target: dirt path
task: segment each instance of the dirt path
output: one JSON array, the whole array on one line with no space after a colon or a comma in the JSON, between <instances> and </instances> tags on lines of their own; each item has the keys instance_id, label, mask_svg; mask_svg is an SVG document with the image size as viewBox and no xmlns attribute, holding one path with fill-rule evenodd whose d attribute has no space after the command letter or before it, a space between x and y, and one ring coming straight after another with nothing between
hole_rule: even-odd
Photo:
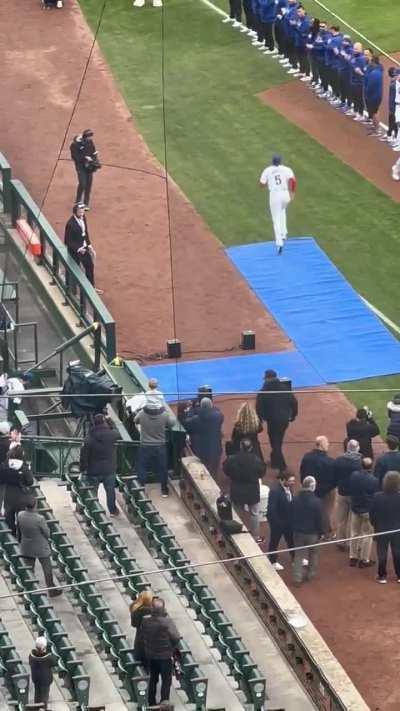
<instances>
[{"instance_id":1,"label":"dirt path","mask_svg":"<svg viewBox=\"0 0 400 711\"><path fill-rule=\"evenodd\" d=\"M99 52L95 51L63 153L44 207L45 213L61 237L74 200L75 172L69 160L68 146L73 135L88 126L94 130L103 163L132 168L136 171L105 167L95 176L89 227L97 252L97 282L105 291L104 300L117 321L119 350L130 354L142 354L165 350L165 341L174 336L171 282L171 261L173 270L176 332L187 351L222 351L239 344L241 329L256 330L259 351L283 350L291 344L225 257L223 249L176 186L171 186L172 243L172 261L170 255L163 169L152 156L136 131L126 107ZM0 103L1 149L9 159L16 177L21 178L37 202L42 201L72 109L92 39L76 3L70 0L63 11L42 12L37 0L25 0L23 16L17 3L2 3L0 9L1 30L9 40L0 47L2 71L2 99Z\"/></svg>"},{"instance_id":2,"label":"dirt path","mask_svg":"<svg viewBox=\"0 0 400 711\"><path fill-rule=\"evenodd\" d=\"M103 163L122 167L105 167L96 175L89 226L98 254L97 281L105 290L104 299L118 323L119 351L136 354L164 350L165 342L174 332L171 291L171 268L163 171L151 155L135 128L100 53L95 51L66 144L74 134L87 127L94 129ZM42 12L37 0L24 0L23 9L16 2L0 4L0 24L6 41L0 47L2 74L2 99L0 103L1 149L11 162L15 176L21 179L39 204L43 199L74 102L91 43L91 36L74 0L70 0L64 11ZM237 345L241 329L252 328L256 331L258 350L275 351L290 348L291 344L225 257L223 249L179 190L172 185L172 259L175 294L175 316L177 335L183 340L186 351L218 351ZM371 704L394 687L387 674L379 671L381 616L371 614L377 591L373 585L352 589L353 575L345 568L333 576L330 566L322 568L321 580L307 590L299 590L299 597L356 682L363 675L362 690ZM288 463L295 470L302 453L317 434L326 433L338 444L343 436L343 427L352 410L345 398L330 388L324 393L301 395L300 417L290 430L287 440ZM45 214L61 236L74 199L75 174L65 149L44 206ZM357 637L348 634L352 619L366 633L362 642L369 646L366 664ZM227 436L238 403L224 402ZM348 595L341 615L331 615L332 601L344 596ZM291 82L290 91L304 90ZM388 585L388 599L393 603L393 593ZM385 704L382 709L394 711L395 707ZM332 568L341 564L333 558Z\"/></svg>"},{"instance_id":3,"label":"dirt path","mask_svg":"<svg viewBox=\"0 0 400 711\"><path fill-rule=\"evenodd\" d=\"M327 102L318 98L310 88L299 81L289 81L258 95L261 100L304 131L366 179L371 182L395 201L400 203L400 191L399 184L393 181L391 175L391 167L399 156L387 145L367 135L367 129L336 110ZM379 119L386 123L387 91L388 79L385 75L385 93Z\"/></svg>"}]
</instances>

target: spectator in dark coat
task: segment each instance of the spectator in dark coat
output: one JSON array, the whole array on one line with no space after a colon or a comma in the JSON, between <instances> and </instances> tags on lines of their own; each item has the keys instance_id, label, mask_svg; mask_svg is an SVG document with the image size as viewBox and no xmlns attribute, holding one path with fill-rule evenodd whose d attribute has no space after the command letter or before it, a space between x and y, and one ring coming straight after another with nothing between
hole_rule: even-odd
<instances>
[{"instance_id":1,"label":"spectator in dark coat","mask_svg":"<svg viewBox=\"0 0 400 711\"><path fill-rule=\"evenodd\" d=\"M378 480L380 489L382 485L385 474L389 471L396 471L400 472L400 453L399 448L400 442L398 438L392 435L387 435L386 442L388 449L388 451L379 456L376 461L374 471L374 475Z\"/></svg>"},{"instance_id":2,"label":"spectator in dark coat","mask_svg":"<svg viewBox=\"0 0 400 711\"><path fill-rule=\"evenodd\" d=\"M377 479L372 472L372 460L365 457L362 461L362 471L357 470L353 472L350 477L351 505L350 528L350 534L351 538L358 536L371 534L371 538L350 541L350 566L364 568L374 564L371 560L372 538L373 530L369 518L369 512L372 504L373 496L378 490L379 484Z\"/></svg>"},{"instance_id":3,"label":"spectator in dark coat","mask_svg":"<svg viewBox=\"0 0 400 711\"><path fill-rule=\"evenodd\" d=\"M276 468L280 471L286 470L286 463L282 451L282 447L284 436L290 422L293 422L298 413L298 404L294 395L288 390L286 385L279 380L275 371L271 370L266 370L264 377L264 382L257 396L256 403L256 410L259 418L267 423L267 428L271 449L271 467Z\"/></svg>"},{"instance_id":4,"label":"spectator in dark coat","mask_svg":"<svg viewBox=\"0 0 400 711\"><path fill-rule=\"evenodd\" d=\"M79 203L73 207L73 213L67 222L65 227L64 242L67 249L68 253L78 265L82 265L88 280L93 286L95 285L94 272L94 261L95 253L90 240L87 223L85 215L85 206ZM102 290L97 290L98 293L103 293Z\"/></svg>"},{"instance_id":5,"label":"spectator in dark coat","mask_svg":"<svg viewBox=\"0 0 400 711\"><path fill-rule=\"evenodd\" d=\"M149 665L150 673L148 702L150 706L156 706L156 690L159 677L161 675L161 702L169 701L170 689L172 681L173 658L180 636L175 624L165 611L165 603L160 597L154 597L152 601L152 614L143 618L142 625L145 653Z\"/></svg>"},{"instance_id":6,"label":"spectator in dark coat","mask_svg":"<svg viewBox=\"0 0 400 711\"><path fill-rule=\"evenodd\" d=\"M245 438L241 443L241 447L240 452L232 455L227 458L223 464L223 471L230 480L230 497L233 504L243 513L245 505L248 506L250 513L250 523L249 528L253 536L259 541L258 535L259 519L260 485L260 479L265 475L266 467L265 463L255 454L251 441Z\"/></svg>"},{"instance_id":7,"label":"spectator in dark coat","mask_svg":"<svg viewBox=\"0 0 400 711\"><path fill-rule=\"evenodd\" d=\"M371 412L366 408L359 408L356 413L356 417L349 421L346 426L347 432L347 439L345 442L346 445L348 440L352 439L358 441L360 448L360 454L364 457L373 459L374 455L372 445L372 438L379 435L379 428L374 420Z\"/></svg>"},{"instance_id":8,"label":"spectator in dark coat","mask_svg":"<svg viewBox=\"0 0 400 711\"><path fill-rule=\"evenodd\" d=\"M301 490L295 497L293 503L293 530L294 546L299 547L312 545L318 542L323 534L324 528L322 504L319 498L315 494L316 482L315 478L311 476L307 476L303 481ZM300 585L305 580L311 580L316 574L318 559L318 548L307 548L295 551L293 571L293 580L295 585Z\"/></svg>"},{"instance_id":9,"label":"spectator in dark coat","mask_svg":"<svg viewBox=\"0 0 400 711\"><path fill-rule=\"evenodd\" d=\"M263 454L259 443L258 436L263 430L262 424L254 408L248 402L244 402L240 407L236 415L231 437L231 446L232 452L227 450L227 454L232 454L240 451L240 445L243 439L247 439L251 441L254 453L263 461Z\"/></svg>"},{"instance_id":10,"label":"spectator in dark coat","mask_svg":"<svg viewBox=\"0 0 400 711\"><path fill-rule=\"evenodd\" d=\"M137 470L139 482L143 486L145 485L148 472L150 469L159 479L161 486L161 493L163 497L169 496L168 481L168 464L167 441L167 431L172 429L176 422L175 417L163 407L153 409L147 405L135 416L134 422L140 428L140 445L137 460Z\"/></svg>"},{"instance_id":11,"label":"spectator in dark coat","mask_svg":"<svg viewBox=\"0 0 400 711\"><path fill-rule=\"evenodd\" d=\"M142 625L143 618L147 615L148 617L152 612L152 601L154 596L152 590L143 590L138 596L136 600L130 605L131 623L132 627L136 629L136 632L134 646L134 655L136 660L142 663L146 670L148 669L147 659L145 654L144 639Z\"/></svg>"},{"instance_id":12,"label":"spectator in dark coat","mask_svg":"<svg viewBox=\"0 0 400 711\"><path fill-rule=\"evenodd\" d=\"M191 446L194 453L202 462L207 468L214 478L218 474L220 460L222 452L222 426L224 417L220 410L214 405L211 399L207 397L203 397L200 404L200 408L196 409L193 414L187 416L185 425L191 441Z\"/></svg>"},{"instance_id":13,"label":"spectator in dark coat","mask_svg":"<svg viewBox=\"0 0 400 711\"><path fill-rule=\"evenodd\" d=\"M0 424L0 467L6 460L10 444L10 433L11 425L6 421L2 421ZM2 513L4 497L5 490L5 486L3 483L0 487L0 514Z\"/></svg>"},{"instance_id":14,"label":"spectator in dark coat","mask_svg":"<svg viewBox=\"0 0 400 711\"><path fill-rule=\"evenodd\" d=\"M86 206L89 206L90 197L94 173L100 166L98 155L93 139L94 134L91 129L86 129L80 134L75 136L70 146L71 157L75 165L78 179L78 184L75 203L80 203L83 199Z\"/></svg>"},{"instance_id":15,"label":"spectator in dark coat","mask_svg":"<svg viewBox=\"0 0 400 711\"><path fill-rule=\"evenodd\" d=\"M351 495L350 482L350 477L353 471L361 470L361 459L359 443L354 440L349 440L347 444L346 453L336 458L334 465L335 481L337 488L336 521L336 535L338 539L349 538L350 528ZM347 550L346 544L338 544L339 549L343 551Z\"/></svg>"},{"instance_id":16,"label":"spectator in dark coat","mask_svg":"<svg viewBox=\"0 0 400 711\"><path fill-rule=\"evenodd\" d=\"M396 437L400 440L400 394L396 394L391 401L387 402L387 413L389 420L387 431L387 435L392 435Z\"/></svg>"},{"instance_id":17,"label":"spectator in dark coat","mask_svg":"<svg viewBox=\"0 0 400 711\"><path fill-rule=\"evenodd\" d=\"M54 583L51 558L50 537L50 532L44 517L35 511L36 500L32 497L26 501L26 510L18 513L17 520L20 543L20 551L26 563L33 571L35 566L36 559L39 559L45 578L46 587L55 589L49 591L49 597L55 597L62 594L62 590L55 588Z\"/></svg>"},{"instance_id":18,"label":"spectator in dark coat","mask_svg":"<svg viewBox=\"0 0 400 711\"><path fill-rule=\"evenodd\" d=\"M387 531L394 531L400 528L400 474L397 472L387 472L383 481L383 491L375 494L370 511L370 520L375 532L380 533ZM389 545L390 545L395 572L398 582L400 582L400 533L396 533L377 537L376 540L378 560L378 571L377 582L382 583L387 583L387 558Z\"/></svg>"},{"instance_id":19,"label":"spectator in dark coat","mask_svg":"<svg viewBox=\"0 0 400 711\"><path fill-rule=\"evenodd\" d=\"M48 650L46 637L42 636L36 638L35 647L31 652L29 656L29 663L31 670L31 675L35 690L34 699L35 704L42 703L47 710L48 706L50 688L53 682L53 674L52 669L57 666L57 658L52 654Z\"/></svg>"},{"instance_id":20,"label":"spectator in dark coat","mask_svg":"<svg viewBox=\"0 0 400 711\"><path fill-rule=\"evenodd\" d=\"M319 435L316 439L316 445L314 449L304 455L300 465L300 478L302 483L306 476L313 476L316 480L316 496L321 499L324 515L324 526L326 535L331 535L333 530L332 517L336 499L334 463L334 459L328 455L329 447L329 441L327 437Z\"/></svg>"},{"instance_id":21,"label":"spectator in dark coat","mask_svg":"<svg viewBox=\"0 0 400 711\"><path fill-rule=\"evenodd\" d=\"M90 429L82 447L80 458L81 470L84 474L85 483L89 484L94 490L97 496L99 484L102 483L105 490L107 502L107 507L111 516L115 516L119 515L119 510L116 504L115 492L117 459L116 454L116 443L120 437L117 431L105 418L101 413L94 416L94 424Z\"/></svg>"},{"instance_id":22,"label":"spectator in dark coat","mask_svg":"<svg viewBox=\"0 0 400 711\"><path fill-rule=\"evenodd\" d=\"M289 549L293 547L293 488L295 484L295 477L285 473L279 474L277 483L272 486L269 493L267 511L267 518L270 528L270 534L269 551L276 551L283 536ZM276 553L270 553L269 558L275 569L279 571L284 569L279 561ZM293 554L290 555L293 559Z\"/></svg>"},{"instance_id":23,"label":"spectator in dark coat","mask_svg":"<svg viewBox=\"0 0 400 711\"><path fill-rule=\"evenodd\" d=\"M35 482L28 464L25 461L22 446L18 445L9 451L6 460L0 467L0 484L5 485L4 503L5 517L8 526L15 537L16 535L16 514L24 509L28 500L30 499L30 488Z\"/></svg>"}]
</instances>

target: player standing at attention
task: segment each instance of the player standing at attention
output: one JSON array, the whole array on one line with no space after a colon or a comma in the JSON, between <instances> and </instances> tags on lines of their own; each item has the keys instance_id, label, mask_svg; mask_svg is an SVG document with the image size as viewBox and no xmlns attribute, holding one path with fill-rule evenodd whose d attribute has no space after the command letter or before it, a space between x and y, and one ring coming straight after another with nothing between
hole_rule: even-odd
<instances>
[{"instance_id":1,"label":"player standing at attention","mask_svg":"<svg viewBox=\"0 0 400 711\"><path fill-rule=\"evenodd\" d=\"M266 185L269 190L269 198L270 208L278 254L282 254L283 244L287 237L287 230L286 209L291 200L293 199L296 187L296 180L293 172L289 167L282 165L282 161L279 155L272 156L272 164L264 169L260 177L260 185L263 189Z\"/></svg>"}]
</instances>

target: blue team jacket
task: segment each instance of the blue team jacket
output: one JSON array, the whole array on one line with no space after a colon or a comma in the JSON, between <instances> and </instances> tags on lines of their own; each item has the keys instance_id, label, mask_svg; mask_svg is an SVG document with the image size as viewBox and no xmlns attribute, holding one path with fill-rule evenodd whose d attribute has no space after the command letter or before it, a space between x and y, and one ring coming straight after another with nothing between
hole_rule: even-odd
<instances>
[{"instance_id":1,"label":"blue team jacket","mask_svg":"<svg viewBox=\"0 0 400 711\"><path fill-rule=\"evenodd\" d=\"M383 90L383 67L380 65L369 65L364 78L364 95L367 102L376 105L380 104L382 100Z\"/></svg>"},{"instance_id":2,"label":"blue team jacket","mask_svg":"<svg viewBox=\"0 0 400 711\"><path fill-rule=\"evenodd\" d=\"M302 18L297 18L295 28L294 43L296 47L305 47L307 41L307 37L308 33L311 23L310 18L306 15Z\"/></svg>"},{"instance_id":3,"label":"blue team jacket","mask_svg":"<svg viewBox=\"0 0 400 711\"><path fill-rule=\"evenodd\" d=\"M331 67L333 69L339 69L340 63L339 54L334 53L336 49L340 51L343 39L343 37L341 34L335 35L330 34L326 42L326 52L325 59L326 65Z\"/></svg>"},{"instance_id":4,"label":"blue team jacket","mask_svg":"<svg viewBox=\"0 0 400 711\"><path fill-rule=\"evenodd\" d=\"M356 85L363 85L364 81L364 73L366 68L367 62L363 54L358 52L353 54L350 60L351 70L351 84L355 86ZM353 71L357 68L361 69L363 73L362 75Z\"/></svg>"},{"instance_id":5,"label":"blue team jacket","mask_svg":"<svg viewBox=\"0 0 400 711\"><path fill-rule=\"evenodd\" d=\"M265 23L269 23L274 22L276 14L276 5L275 0L259 0L260 10L260 16L261 22Z\"/></svg>"},{"instance_id":6,"label":"blue team jacket","mask_svg":"<svg viewBox=\"0 0 400 711\"><path fill-rule=\"evenodd\" d=\"M328 32L325 30L320 30L315 37L313 43L312 53L315 57L316 61L322 64L325 64L325 43L327 38Z\"/></svg>"},{"instance_id":7,"label":"blue team jacket","mask_svg":"<svg viewBox=\"0 0 400 711\"><path fill-rule=\"evenodd\" d=\"M259 20L260 20L260 4L259 0L251 0L252 13L255 18Z\"/></svg>"},{"instance_id":8,"label":"blue team jacket","mask_svg":"<svg viewBox=\"0 0 400 711\"><path fill-rule=\"evenodd\" d=\"M288 0L276 0L276 22L278 23L283 22L284 16L286 14L288 6Z\"/></svg>"},{"instance_id":9,"label":"blue team jacket","mask_svg":"<svg viewBox=\"0 0 400 711\"><path fill-rule=\"evenodd\" d=\"M286 35L293 40L296 32L295 26L297 17L297 13L298 3L289 6L288 12L285 15L283 21L283 29Z\"/></svg>"}]
</instances>

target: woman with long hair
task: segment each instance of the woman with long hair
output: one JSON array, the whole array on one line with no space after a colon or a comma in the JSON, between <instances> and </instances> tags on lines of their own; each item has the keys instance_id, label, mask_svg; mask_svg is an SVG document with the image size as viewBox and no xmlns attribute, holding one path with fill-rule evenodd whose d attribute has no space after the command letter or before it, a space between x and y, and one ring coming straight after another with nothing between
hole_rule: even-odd
<instances>
[{"instance_id":1,"label":"woman with long hair","mask_svg":"<svg viewBox=\"0 0 400 711\"><path fill-rule=\"evenodd\" d=\"M232 453L239 452L241 443L243 439L251 440L253 451L263 462L264 460L261 448L258 440L258 436L263 430L262 424L253 406L248 402L243 402L239 408L236 415L231 437L232 446L231 447Z\"/></svg>"},{"instance_id":2,"label":"woman with long hair","mask_svg":"<svg viewBox=\"0 0 400 711\"><path fill-rule=\"evenodd\" d=\"M378 560L378 568L377 583L387 583L387 561L389 545L390 545L394 569L397 580L400 584L400 533L389 533L391 531L398 531L400 528L400 473L393 471L388 471L383 480L383 491L375 494L373 500L369 516L375 533L388 533L388 535L380 535L376 537L376 541Z\"/></svg>"},{"instance_id":3,"label":"woman with long hair","mask_svg":"<svg viewBox=\"0 0 400 711\"><path fill-rule=\"evenodd\" d=\"M143 618L147 615L151 615L152 602L154 595L151 590L143 590L134 601L130 604L131 626L136 629L136 633L134 645L134 655L136 660L139 661L147 668L147 663L145 653L143 636L141 631Z\"/></svg>"}]
</instances>

